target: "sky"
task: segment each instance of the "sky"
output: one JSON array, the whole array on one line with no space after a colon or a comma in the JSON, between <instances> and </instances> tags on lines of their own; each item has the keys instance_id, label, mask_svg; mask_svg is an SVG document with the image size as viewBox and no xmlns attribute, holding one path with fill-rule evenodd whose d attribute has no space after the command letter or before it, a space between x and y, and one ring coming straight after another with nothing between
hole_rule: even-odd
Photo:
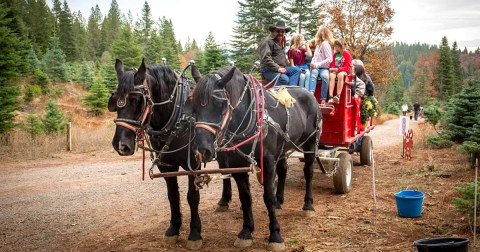
<instances>
[{"instance_id":1,"label":"sky","mask_svg":"<svg viewBox=\"0 0 480 252\"><path fill-rule=\"evenodd\" d=\"M396 11L391 24L394 29L391 41L405 42L410 44L419 42L438 46L443 36L447 36L450 46L455 40L461 49L467 46L470 51L480 47L480 0L391 0L391 7ZM231 40L239 6L237 0L149 0L148 3L152 11L152 20L157 21L164 16L172 21L174 27L176 38L184 44L188 38L196 40L197 44L203 45L210 31L219 44L227 43ZM67 0L71 12L80 10L86 20L90 14L90 9L98 4L103 15L107 14L110 7L111 0ZM145 0L116 0L123 14L127 14L129 9L134 19L140 17ZM51 1L47 1L51 6Z\"/></svg>"}]
</instances>

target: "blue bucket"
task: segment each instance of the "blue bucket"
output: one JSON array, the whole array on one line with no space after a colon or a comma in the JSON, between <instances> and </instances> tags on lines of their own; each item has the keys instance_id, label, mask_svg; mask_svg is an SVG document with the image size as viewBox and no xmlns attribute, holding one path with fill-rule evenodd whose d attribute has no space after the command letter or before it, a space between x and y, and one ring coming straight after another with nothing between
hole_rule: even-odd
<instances>
[{"instance_id":1,"label":"blue bucket","mask_svg":"<svg viewBox=\"0 0 480 252\"><path fill-rule=\"evenodd\" d=\"M421 216L422 210L422 206L424 197L424 193L420 191L414 190L404 190L394 194L396 200L397 208L399 216L404 217L413 218Z\"/></svg>"}]
</instances>

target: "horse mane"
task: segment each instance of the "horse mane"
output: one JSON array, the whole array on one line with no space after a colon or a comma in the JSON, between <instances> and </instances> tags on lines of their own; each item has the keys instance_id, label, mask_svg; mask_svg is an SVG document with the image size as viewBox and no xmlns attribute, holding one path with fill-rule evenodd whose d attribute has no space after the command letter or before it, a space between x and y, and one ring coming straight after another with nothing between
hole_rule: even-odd
<instances>
[{"instance_id":1,"label":"horse mane","mask_svg":"<svg viewBox=\"0 0 480 252\"><path fill-rule=\"evenodd\" d=\"M134 74L137 72L134 70L127 70L129 71L125 71L121 76L119 82L118 80L117 93L121 96L119 97L123 97L133 90L134 90Z\"/></svg>"},{"instance_id":2,"label":"horse mane","mask_svg":"<svg viewBox=\"0 0 480 252\"><path fill-rule=\"evenodd\" d=\"M156 102L163 101L168 99L172 93L175 87L177 80L177 76L172 67L156 64L148 66L147 71L149 80L149 84L152 91L152 95L155 94L161 94L160 100L156 100Z\"/></svg>"},{"instance_id":3,"label":"horse mane","mask_svg":"<svg viewBox=\"0 0 480 252\"><path fill-rule=\"evenodd\" d=\"M196 86L192 96L192 102L193 106L205 106L211 102L213 90L215 89L215 84L218 79L215 75L216 74L223 78L226 74L230 71L232 67L228 66L206 75L200 79ZM231 104L235 105L238 101L246 83L243 73L237 68L234 73L232 79L226 84L225 88L230 100Z\"/></svg>"}]
</instances>

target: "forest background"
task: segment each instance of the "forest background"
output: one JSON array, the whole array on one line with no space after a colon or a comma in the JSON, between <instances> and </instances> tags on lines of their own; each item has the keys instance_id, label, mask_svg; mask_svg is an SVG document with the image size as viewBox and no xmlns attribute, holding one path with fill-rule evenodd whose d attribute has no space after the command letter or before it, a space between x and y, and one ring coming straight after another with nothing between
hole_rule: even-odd
<instances>
[{"instance_id":1,"label":"forest background","mask_svg":"<svg viewBox=\"0 0 480 252\"><path fill-rule=\"evenodd\" d=\"M402 103L412 104L417 101L425 107L432 106L442 112L456 95L471 87L477 93L480 80L480 47L473 51L459 48L454 38L441 37L439 46L424 44L389 43L393 30L391 24L394 13L389 0L371 1L350 0L334 1L292 0L240 1L232 38L228 45L218 43L211 32L201 44L194 39L182 42L176 39L174 25L167 17L152 17L152 11L147 1L143 3L141 15L137 20L133 18L131 12L122 13L116 1L112 0L107 14L102 13L97 5L92 7L87 19L78 11L71 11L67 1L53 0L51 9L45 0L0 0L0 134L3 143L11 143L17 129L28 133L32 139L41 134L51 134L65 129L65 124L73 119L65 117L63 111L58 108L55 99L64 92L62 84L80 85L88 92L80 98L89 108L89 116L104 116L108 96L115 90L117 82L114 66L115 59L121 59L127 68L137 68L144 57L147 64L163 63L163 59L176 70L182 69L193 59L204 74L232 63L247 73L258 58L257 45L268 33L268 27L280 18L286 20L294 29L288 36L295 32L304 34L306 38L313 38L320 24L330 27L336 37L344 39L353 57L363 60L376 85L376 95L380 102L380 113L398 114ZM32 109L31 103L40 97L48 97L43 113ZM467 128L480 123L480 118L473 117L468 123ZM448 129L448 119L443 125Z\"/></svg>"}]
</instances>

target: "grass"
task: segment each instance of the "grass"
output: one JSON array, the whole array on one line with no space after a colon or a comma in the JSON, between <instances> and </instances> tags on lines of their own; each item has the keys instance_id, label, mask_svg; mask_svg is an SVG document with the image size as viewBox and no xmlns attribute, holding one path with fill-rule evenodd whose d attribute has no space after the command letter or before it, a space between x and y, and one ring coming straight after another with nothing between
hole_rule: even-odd
<instances>
[{"instance_id":1,"label":"grass","mask_svg":"<svg viewBox=\"0 0 480 252\"><path fill-rule=\"evenodd\" d=\"M376 125L380 125L384 123L384 122L389 120L398 118L399 117L398 115L388 114L381 114L375 118L374 119L374 124Z\"/></svg>"}]
</instances>

